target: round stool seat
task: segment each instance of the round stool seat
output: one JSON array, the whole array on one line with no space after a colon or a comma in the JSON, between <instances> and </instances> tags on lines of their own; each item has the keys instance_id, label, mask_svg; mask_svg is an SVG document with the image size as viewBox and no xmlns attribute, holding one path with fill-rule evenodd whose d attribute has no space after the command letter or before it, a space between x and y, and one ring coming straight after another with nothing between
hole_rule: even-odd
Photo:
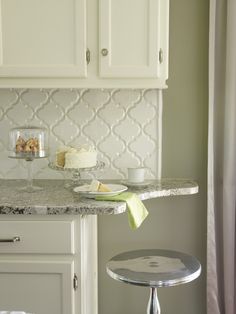
<instances>
[{"instance_id":1,"label":"round stool seat","mask_svg":"<svg viewBox=\"0 0 236 314\"><path fill-rule=\"evenodd\" d=\"M125 252L115 256L107 263L107 271L110 276L115 279L121 281L131 284L136 285L154 287L172 286L189 282L197 278L200 274L201 270L201 266L197 259L192 256L179 252L167 250L155 249L143 249L145 250L140 250Z\"/></svg>"},{"instance_id":2,"label":"round stool seat","mask_svg":"<svg viewBox=\"0 0 236 314\"><path fill-rule=\"evenodd\" d=\"M106 265L107 272L113 279L130 284L141 286L146 286L151 288L150 296L147 313L154 314L160 314L160 307L157 295L157 287L164 287L173 286L189 282L197 278L201 272L201 265L195 257L180 252L168 250L156 249L144 249L142 250L138 250L126 252L116 255Z\"/></svg>"}]
</instances>

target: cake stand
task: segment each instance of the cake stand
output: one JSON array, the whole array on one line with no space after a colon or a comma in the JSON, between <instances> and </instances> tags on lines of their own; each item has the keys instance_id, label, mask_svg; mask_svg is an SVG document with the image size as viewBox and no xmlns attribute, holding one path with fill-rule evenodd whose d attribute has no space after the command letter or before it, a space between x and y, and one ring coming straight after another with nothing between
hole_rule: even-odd
<instances>
[{"instance_id":1,"label":"cake stand","mask_svg":"<svg viewBox=\"0 0 236 314\"><path fill-rule=\"evenodd\" d=\"M54 170L66 172L71 174L72 175L71 182L70 182L64 185L68 188L80 185L81 181L81 173L91 173L98 170L102 170L105 166L105 163L101 161L98 161L96 165L97 166L86 168L67 168L56 165L55 162L51 162L49 163L49 167Z\"/></svg>"}]
</instances>

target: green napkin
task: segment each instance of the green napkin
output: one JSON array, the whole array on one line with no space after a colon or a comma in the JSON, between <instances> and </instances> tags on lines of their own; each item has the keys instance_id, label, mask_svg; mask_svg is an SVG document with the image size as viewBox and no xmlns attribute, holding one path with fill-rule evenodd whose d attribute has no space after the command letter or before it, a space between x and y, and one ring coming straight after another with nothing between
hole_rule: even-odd
<instances>
[{"instance_id":1,"label":"green napkin","mask_svg":"<svg viewBox=\"0 0 236 314\"><path fill-rule=\"evenodd\" d=\"M130 227L134 230L138 228L142 223L144 221L148 214L148 212L144 205L140 199L135 193L127 192L123 192L123 193L113 196L98 196L97 195L96 200L106 201L104 200L111 201L125 201L127 205L128 213L128 219Z\"/></svg>"}]
</instances>

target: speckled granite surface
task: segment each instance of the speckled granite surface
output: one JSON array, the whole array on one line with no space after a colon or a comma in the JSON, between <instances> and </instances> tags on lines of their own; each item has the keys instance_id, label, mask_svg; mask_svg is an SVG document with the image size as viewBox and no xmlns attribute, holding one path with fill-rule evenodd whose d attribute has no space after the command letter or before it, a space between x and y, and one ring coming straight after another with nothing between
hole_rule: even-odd
<instances>
[{"instance_id":1,"label":"speckled granite surface","mask_svg":"<svg viewBox=\"0 0 236 314\"><path fill-rule=\"evenodd\" d=\"M96 201L92 199L81 198L78 194L69 189L64 188L64 180L36 180L37 185L42 186L43 190L38 192L30 193L19 191L19 187L22 186L23 180L6 180L2 179L0 182L0 214L32 214L43 215L66 214L81 214L85 215L90 214L117 214L125 212L126 208L126 204L122 202L100 201ZM198 192L198 186L196 182L184 179L164 179L160 181L151 181L149 185L145 187L130 187L129 191L137 193L142 200L165 196L194 194ZM120 183L120 181L108 181L114 183Z\"/></svg>"}]
</instances>

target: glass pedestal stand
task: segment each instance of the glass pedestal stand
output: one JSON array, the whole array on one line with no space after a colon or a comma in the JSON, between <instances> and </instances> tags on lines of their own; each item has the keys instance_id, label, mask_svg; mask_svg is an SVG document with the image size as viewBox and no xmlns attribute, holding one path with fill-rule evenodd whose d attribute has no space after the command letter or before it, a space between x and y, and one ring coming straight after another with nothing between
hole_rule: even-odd
<instances>
[{"instance_id":1,"label":"glass pedestal stand","mask_svg":"<svg viewBox=\"0 0 236 314\"><path fill-rule=\"evenodd\" d=\"M27 168L27 181L26 186L20 187L19 190L31 193L34 192L36 192L41 190L44 188L37 186L33 185L32 165L32 164L34 160L35 159L25 159Z\"/></svg>"},{"instance_id":2,"label":"glass pedestal stand","mask_svg":"<svg viewBox=\"0 0 236 314\"><path fill-rule=\"evenodd\" d=\"M88 173L93 174L91 173L98 170L102 170L104 168L105 164L104 162L98 161L96 166L88 168L66 168L58 166L53 162L51 162L49 163L49 167L54 170L60 171L64 171L66 174L71 175L71 177L65 184L65 188L73 188L73 187L81 185L81 173Z\"/></svg>"},{"instance_id":3,"label":"glass pedestal stand","mask_svg":"<svg viewBox=\"0 0 236 314\"><path fill-rule=\"evenodd\" d=\"M13 156L9 156L9 158L25 160L26 164L27 172L26 185L20 187L17 189L23 192L27 192L30 193L39 191L43 189L42 187L36 186L33 183L32 162L33 164L34 159L44 158L48 156L47 155L43 155L40 157L41 156L34 157L30 156L30 157Z\"/></svg>"}]
</instances>

